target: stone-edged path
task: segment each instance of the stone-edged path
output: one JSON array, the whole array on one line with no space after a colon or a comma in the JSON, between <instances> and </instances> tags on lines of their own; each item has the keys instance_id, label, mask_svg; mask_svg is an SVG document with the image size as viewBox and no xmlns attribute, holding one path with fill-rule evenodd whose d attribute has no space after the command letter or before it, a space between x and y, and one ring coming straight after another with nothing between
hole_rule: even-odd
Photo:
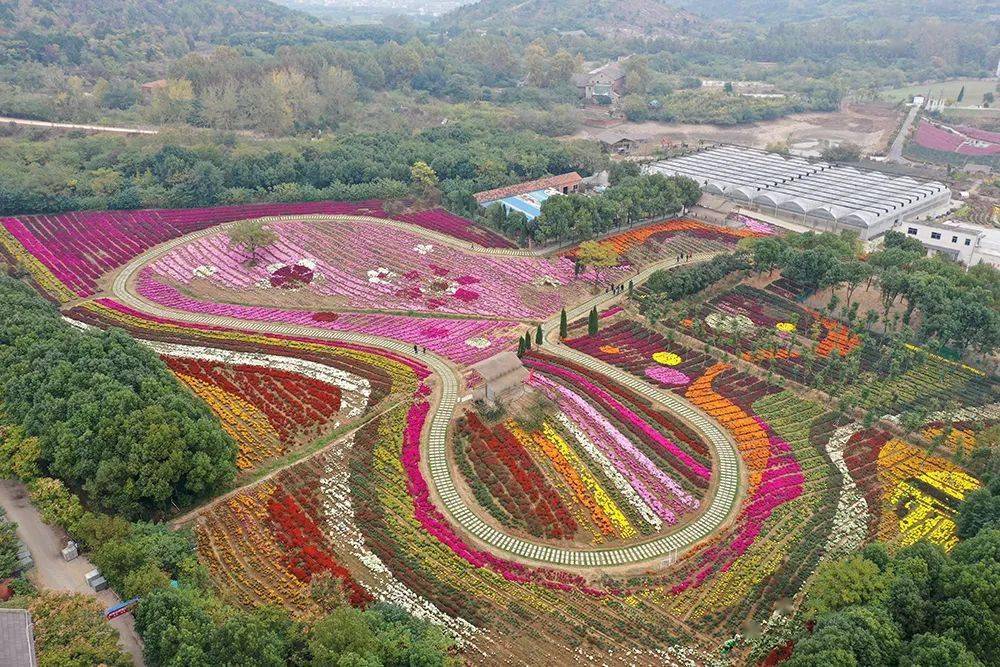
<instances>
[{"instance_id":1,"label":"stone-edged path","mask_svg":"<svg viewBox=\"0 0 1000 667\"><path fill-rule=\"evenodd\" d=\"M741 471L737 449L718 425L681 397L658 390L642 380L562 345L548 346L547 351L606 375L650 399L668 407L697 429L715 447L720 465L716 492L709 507L694 521L667 535L634 545L602 549L566 549L532 542L500 532L478 517L460 496L446 456L447 432L457 406L460 380L454 368L442 358L430 353L418 356L441 381L441 395L437 405L432 407L425 454L433 485L451 519L463 529L491 548L538 563L574 567L618 567L673 557L707 537L724 525L736 507L740 489ZM412 344L383 337L351 332L339 332L302 325L251 321L229 317L187 312L164 307L147 300L133 291L134 277L143 267L179 246L205 235L218 232L218 226L167 242L132 259L115 277L112 287L113 296L138 312L191 324L214 326L256 333L306 337L365 345L412 357ZM604 293L570 310L568 315L573 319L593 308L618 300L620 295ZM631 278L636 287L659 269L674 266L673 258L655 264ZM558 316L545 324L547 331L558 325ZM689 262L703 261L713 254L694 256Z\"/></svg>"}]
</instances>

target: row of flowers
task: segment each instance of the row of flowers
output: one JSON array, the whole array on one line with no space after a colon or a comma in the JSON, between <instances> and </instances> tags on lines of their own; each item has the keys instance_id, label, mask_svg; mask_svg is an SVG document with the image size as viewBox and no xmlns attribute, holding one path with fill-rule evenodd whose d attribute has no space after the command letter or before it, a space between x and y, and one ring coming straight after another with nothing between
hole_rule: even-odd
<instances>
[{"instance_id":1,"label":"row of flowers","mask_svg":"<svg viewBox=\"0 0 1000 667\"><path fill-rule=\"evenodd\" d=\"M475 254L446 243L428 243L424 237L362 218L341 218L321 222L281 221L268 225L278 239L272 244L257 251L258 263L249 266L246 253L233 246L225 232L199 238L172 250L150 265L152 277L198 293L200 280L210 282L215 288L252 293L252 299L278 299L282 305L305 305L318 299L335 299L343 306L355 309L435 311L468 315L485 315L516 319L542 319L562 308L567 291L582 293L591 272L576 273L572 260ZM278 296L268 297L265 292L275 287L287 288ZM306 288L289 294L288 288Z\"/></svg>"},{"instance_id":2,"label":"row of flowers","mask_svg":"<svg viewBox=\"0 0 1000 667\"><path fill-rule=\"evenodd\" d=\"M493 355L500 349L511 346L517 338L516 324L492 320L464 319L430 320L426 318L383 314L346 313L330 318L321 313L256 306L248 306L197 300L183 295L176 289L152 279L147 269L141 275L138 290L142 296L160 305L185 312L206 314L252 321L304 325L335 331L347 331L389 338L424 347L458 363L471 364Z\"/></svg>"},{"instance_id":3,"label":"row of flowers","mask_svg":"<svg viewBox=\"0 0 1000 667\"><path fill-rule=\"evenodd\" d=\"M137 255L163 242L227 222L267 217L322 214L331 215L361 215L384 218L388 217L379 201L347 202L314 202L240 205L194 209L86 212L4 218L0 223L10 235L45 266L65 289L52 285L51 295L62 297L66 287L77 296L92 296L97 290L97 281L102 275L123 265ZM408 214L401 217L403 221L464 240L492 247L509 247L509 243L493 233L477 228L468 221L438 209Z\"/></svg>"}]
</instances>

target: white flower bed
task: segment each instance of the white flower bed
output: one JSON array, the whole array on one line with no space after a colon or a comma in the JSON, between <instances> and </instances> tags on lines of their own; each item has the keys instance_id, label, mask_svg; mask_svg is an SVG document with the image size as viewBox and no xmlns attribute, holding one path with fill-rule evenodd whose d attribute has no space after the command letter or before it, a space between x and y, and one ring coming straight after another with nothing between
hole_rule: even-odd
<instances>
[{"instance_id":1,"label":"white flower bed","mask_svg":"<svg viewBox=\"0 0 1000 667\"><path fill-rule=\"evenodd\" d=\"M662 521L641 497L606 456L594 444L580 428L563 412L559 411L555 415L556 420L565 427L570 434L576 439L587 454L603 471L607 477L626 500L654 530L658 531L662 529Z\"/></svg>"},{"instance_id":2,"label":"white flower bed","mask_svg":"<svg viewBox=\"0 0 1000 667\"><path fill-rule=\"evenodd\" d=\"M443 612L428 600L417 594L396 578L382 560L365 545L364 538L356 524L348 478L348 469L346 465L328 465L320 482L326 526L335 543L346 546L350 553L367 567L374 582L362 581L362 585L378 600L401 607L416 617L441 626L462 645L480 632L477 628L462 618L455 618ZM353 444L353 437L331 446L327 456L336 461L345 461Z\"/></svg>"}]
</instances>

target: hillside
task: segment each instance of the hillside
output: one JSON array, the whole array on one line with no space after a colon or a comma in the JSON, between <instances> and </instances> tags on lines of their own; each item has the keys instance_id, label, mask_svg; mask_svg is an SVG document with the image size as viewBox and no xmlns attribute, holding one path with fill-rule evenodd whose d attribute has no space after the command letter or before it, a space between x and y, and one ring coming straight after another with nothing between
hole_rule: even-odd
<instances>
[{"instance_id":1,"label":"hillside","mask_svg":"<svg viewBox=\"0 0 1000 667\"><path fill-rule=\"evenodd\" d=\"M226 42L232 36L249 33L267 33L297 31L316 25L316 20L300 12L276 5L267 0L77 0L0 0L0 65L29 62L66 67L84 67L113 70L116 65L154 62L179 56L201 46Z\"/></svg>"},{"instance_id":2,"label":"hillside","mask_svg":"<svg viewBox=\"0 0 1000 667\"><path fill-rule=\"evenodd\" d=\"M659 0L630 0L626 2L607 0L569 0L562 2L547 0L484 0L477 3L459 8L441 18L438 25L446 29L491 28L500 30L511 27L527 29L569 31L582 30L595 35L627 37L647 37L682 36L704 27L699 18L690 12Z\"/></svg>"},{"instance_id":3,"label":"hillside","mask_svg":"<svg viewBox=\"0 0 1000 667\"><path fill-rule=\"evenodd\" d=\"M996 4L987 0L799 0L703 0L674 0L673 5L688 9L708 18L767 23L796 22L827 18L835 18L853 21L877 20L908 21L931 17L945 21L986 21L996 14Z\"/></svg>"}]
</instances>

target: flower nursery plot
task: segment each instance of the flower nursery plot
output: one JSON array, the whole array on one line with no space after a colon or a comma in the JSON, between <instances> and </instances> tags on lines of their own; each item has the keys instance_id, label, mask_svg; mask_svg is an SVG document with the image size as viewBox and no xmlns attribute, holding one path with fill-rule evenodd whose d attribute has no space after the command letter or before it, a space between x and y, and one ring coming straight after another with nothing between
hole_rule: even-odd
<instances>
[{"instance_id":1,"label":"flower nursery plot","mask_svg":"<svg viewBox=\"0 0 1000 667\"><path fill-rule=\"evenodd\" d=\"M42 289L65 301L77 296L89 296L97 292L97 281L102 275L119 267L135 256L165 241L231 221L274 216L360 214L382 218L388 217L379 201L345 202L325 201L319 202L241 205L196 209L84 212L0 219L0 247L24 263ZM441 210L436 209L400 215L400 221L486 247L512 247L508 241L489 231L476 227L469 221Z\"/></svg>"},{"instance_id":2,"label":"flower nursery plot","mask_svg":"<svg viewBox=\"0 0 1000 667\"><path fill-rule=\"evenodd\" d=\"M473 411L458 420L453 448L456 462L477 502L496 522L520 535L579 546L605 545L653 535L681 524L698 512L711 478L711 457L706 444L691 430L620 386L605 387L605 380L580 369L559 365L554 358L532 353L526 363L533 373L527 383L534 391L518 405L537 396L530 423L523 418L509 418L494 424Z\"/></svg>"},{"instance_id":3,"label":"flower nursery plot","mask_svg":"<svg viewBox=\"0 0 1000 667\"><path fill-rule=\"evenodd\" d=\"M296 446L307 443L362 415L367 410L372 391L369 380L334 367L287 357L158 344L156 348L173 373L205 401L219 417L225 429L239 445L238 467L243 470L251 469L268 459L280 456Z\"/></svg>"},{"instance_id":4,"label":"flower nursery plot","mask_svg":"<svg viewBox=\"0 0 1000 667\"><path fill-rule=\"evenodd\" d=\"M151 264L145 279L169 284L196 298L207 296L226 302L316 309L345 309L433 312L515 319L542 319L557 311L570 299L583 295L589 287L588 274L575 275L572 261L566 258L548 259L477 254L369 219L348 217L319 221L280 221L268 226L279 237L275 243L259 250L257 264L251 264L245 252L233 248L226 231L200 238L175 248Z\"/></svg>"}]
</instances>

